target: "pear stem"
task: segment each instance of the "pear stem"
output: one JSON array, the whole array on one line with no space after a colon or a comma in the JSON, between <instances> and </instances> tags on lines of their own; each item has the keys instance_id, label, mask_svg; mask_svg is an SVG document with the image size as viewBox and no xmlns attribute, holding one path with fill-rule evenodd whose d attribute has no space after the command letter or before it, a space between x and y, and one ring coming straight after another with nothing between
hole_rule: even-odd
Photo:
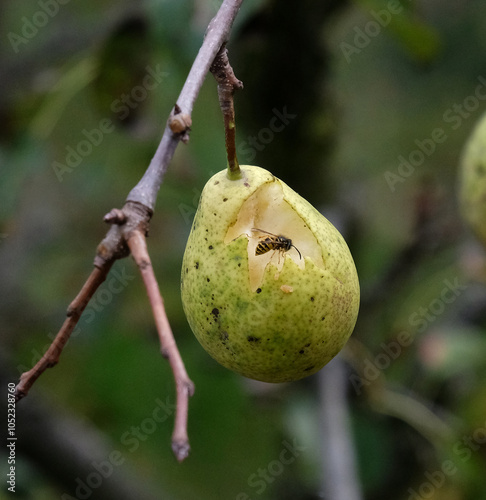
<instances>
[{"instance_id":1,"label":"pear stem","mask_svg":"<svg viewBox=\"0 0 486 500\"><path fill-rule=\"evenodd\" d=\"M218 95L221 110L223 114L225 133L225 142L227 155L228 173L228 177L233 180L241 178L241 173L237 157L235 140L236 134L235 114L234 105L234 94L237 89L243 89L243 84L235 75L228 58L228 52L226 48L226 44L223 44L211 65L210 70L217 82Z\"/></svg>"}]
</instances>

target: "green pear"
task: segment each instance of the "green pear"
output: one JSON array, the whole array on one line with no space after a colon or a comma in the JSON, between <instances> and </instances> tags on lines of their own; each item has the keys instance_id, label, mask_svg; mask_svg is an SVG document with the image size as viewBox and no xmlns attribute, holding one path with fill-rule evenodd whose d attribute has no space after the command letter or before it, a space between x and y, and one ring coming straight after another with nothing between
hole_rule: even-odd
<instances>
[{"instance_id":1,"label":"green pear","mask_svg":"<svg viewBox=\"0 0 486 500\"><path fill-rule=\"evenodd\" d=\"M474 232L483 245L486 245L486 114L484 114L476 126L467 142L462 155L460 166L460 178L459 199L462 216Z\"/></svg>"},{"instance_id":2,"label":"green pear","mask_svg":"<svg viewBox=\"0 0 486 500\"><path fill-rule=\"evenodd\" d=\"M225 169L209 179L203 191L184 254L181 281L183 307L192 331L205 350L222 365L247 377L267 382L284 382L297 380L317 372L340 351L353 331L359 309L359 283L353 259L343 238L333 225L302 197L268 171L255 166L242 166L240 179L229 178Z\"/></svg>"}]
</instances>

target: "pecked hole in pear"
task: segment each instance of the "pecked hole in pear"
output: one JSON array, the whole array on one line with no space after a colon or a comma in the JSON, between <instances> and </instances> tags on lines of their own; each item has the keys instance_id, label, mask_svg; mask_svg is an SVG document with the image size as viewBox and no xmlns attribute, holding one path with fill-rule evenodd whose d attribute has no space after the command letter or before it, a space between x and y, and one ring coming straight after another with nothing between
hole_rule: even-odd
<instances>
[{"instance_id":1,"label":"pecked hole in pear","mask_svg":"<svg viewBox=\"0 0 486 500\"><path fill-rule=\"evenodd\" d=\"M226 245L244 234L248 239L248 254L250 287L252 291L256 291L262 282L265 269L269 264L275 266L278 274L282 269L286 259L290 258L303 270L305 266L305 259L311 259L317 267L324 269L322 250L316 238L305 222L298 213L285 199L280 182L276 179L264 184L253 193L242 205L238 214L235 224L228 229L224 241ZM284 237L291 240L293 246L287 250L270 250L260 255L256 255L257 246L266 238L273 239L271 235Z\"/></svg>"}]
</instances>

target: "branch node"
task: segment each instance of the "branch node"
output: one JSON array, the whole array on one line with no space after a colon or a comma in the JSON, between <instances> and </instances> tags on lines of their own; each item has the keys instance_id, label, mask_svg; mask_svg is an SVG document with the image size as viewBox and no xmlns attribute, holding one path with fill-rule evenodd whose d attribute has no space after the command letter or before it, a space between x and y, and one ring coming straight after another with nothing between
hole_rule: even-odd
<instances>
[{"instance_id":1,"label":"branch node","mask_svg":"<svg viewBox=\"0 0 486 500\"><path fill-rule=\"evenodd\" d=\"M191 397L194 395L195 391L195 384L189 379L184 382L184 383L186 391L189 397Z\"/></svg>"},{"instance_id":2,"label":"branch node","mask_svg":"<svg viewBox=\"0 0 486 500\"><path fill-rule=\"evenodd\" d=\"M191 129L192 123L191 116L187 113L183 113L181 109L177 103L176 103L172 112L169 118L168 123L170 129L174 134L179 136L181 141L186 144L189 140L189 133Z\"/></svg>"},{"instance_id":3,"label":"branch node","mask_svg":"<svg viewBox=\"0 0 486 500\"><path fill-rule=\"evenodd\" d=\"M66 316L69 318L73 317L77 315L80 315L81 312L79 306L75 305L74 306L72 302L68 307L66 311Z\"/></svg>"},{"instance_id":4,"label":"branch node","mask_svg":"<svg viewBox=\"0 0 486 500\"><path fill-rule=\"evenodd\" d=\"M119 225L123 225L127 221L127 217L125 213L121 210L116 208L113 208L109 213L105 215L103 219L106 223Z\"/></svg>"},{"instance_id":5,"label":"branch node","mask_svg":"<svg viewBox=\"0 0 486 500\"><path fill-rule=\"evenodd\" d=\"M228 55L228 51L224 43L211 65L210 70L219 85L224 86L226 92L231 92L232 95L237 90L243 89L243 82L236 77L229 61Z\"/></svg>"}]
</instances>

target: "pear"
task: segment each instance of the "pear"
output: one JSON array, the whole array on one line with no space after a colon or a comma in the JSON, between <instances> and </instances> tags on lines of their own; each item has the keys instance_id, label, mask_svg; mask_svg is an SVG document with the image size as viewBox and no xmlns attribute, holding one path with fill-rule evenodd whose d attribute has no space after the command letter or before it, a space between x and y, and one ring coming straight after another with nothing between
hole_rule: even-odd
<instances>
[{"instance_id":1,"label":"pear","mask_svg":"<svg viewBox=\"0 0 486 500\"><path fill-rule=\"evenodd\" d=\"M460 178L459 199L462 216L481 242L486 246L486 114L484 114L479 121L467 142L462 155L460 166Z\"/></svg>"},{"instance_id":2,"label":"pear","mask_svg":"<svg viewBox=\"0 0 486 500\"><path fill-rule=\"evenodd\" d=\"M333 225L302 197L268 171L257 166L241 166L240 178L229 177L226 170L217 173L208 182L203 190L184 254L181 281L183 307L191 328L203 348L220 364L249 378L267 382L286 382L300 379L318 371L340 351L353 331L359 308L359 283L353 259L343 238Z\"/></svg>"}]
</instances>

